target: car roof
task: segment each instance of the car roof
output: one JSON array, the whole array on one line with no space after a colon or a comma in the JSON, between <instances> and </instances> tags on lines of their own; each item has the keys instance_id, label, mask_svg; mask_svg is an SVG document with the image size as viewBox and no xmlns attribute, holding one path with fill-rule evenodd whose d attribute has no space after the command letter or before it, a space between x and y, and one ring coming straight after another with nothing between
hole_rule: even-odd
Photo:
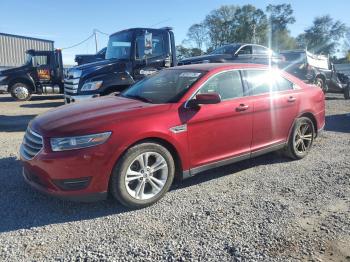
<instances>
[{"instance_id":1,"label":"car roof","mask_svg":"<svg viewBox=\"0 0 350 262\"><path fill-rule=\"evenodd\" d=\"M211 71L216 70L235 69L255 68L269 68L267 67L269 66L260 64L242 63L204 63L200 64L194 64L178 66L171 68L174 69L183 69L192 70Z\"/></svg>"}]
</instances>

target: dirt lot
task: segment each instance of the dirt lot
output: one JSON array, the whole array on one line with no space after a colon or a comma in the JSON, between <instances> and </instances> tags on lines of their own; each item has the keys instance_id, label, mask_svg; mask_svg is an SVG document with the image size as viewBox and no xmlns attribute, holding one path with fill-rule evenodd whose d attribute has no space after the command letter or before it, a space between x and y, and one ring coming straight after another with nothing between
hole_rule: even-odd
<instances>
[{"instance_id":1,"label":"dirt lot","mask_svg":"<svg viewBox=\"0 0 350 262\"><path fill-rule=\"evenodd\" d=\"M36 115L63 104L61 97L34 97L33 101L20 103L12 101L8 95L0 95L0 261L41 261L45 260L72 261L94 261L98 260L113 261L141 260L194 261L202 260L231 261L295 261L299 260L324 261L350 261L350 101L344 101L341 95L327 95L327 116L325 130L316 141L313 150L307 158L299 161L291 161L275 153L208 172L175 185L162 201L151 207L142 210L130 211L111 201L83 204L60 201L40 194L29 188L22 179L18 151L28 121Z\"/></svg>"}]
</instances>

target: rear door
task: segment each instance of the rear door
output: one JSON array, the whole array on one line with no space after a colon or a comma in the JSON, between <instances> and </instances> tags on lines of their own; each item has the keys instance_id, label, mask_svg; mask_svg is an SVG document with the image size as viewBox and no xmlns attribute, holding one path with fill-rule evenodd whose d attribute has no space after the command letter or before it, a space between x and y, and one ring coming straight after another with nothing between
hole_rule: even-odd
<instances>
[{"instance_id":1,"label":"rear door","mask_svg":"<svg viewBox=\"0 0 350 262\"><path fill-rule=\"evenodd\" d=\"M252 69L244 71L246 81L249 86L249 91L254 105L253 128L252 151L259 150L274 145L281 144L287 141L289 132L297 115L300 101L300 93L298 89L291 81L280 75L279 71L273 70L266 70Z\"/></svg>"},{"instance_id":2,"label":"rear door","mask_svg":"<svg viewBox=\"0 0 350 262\"><path fill-rule=\"evenodd\" d=\"M205 105L201 105L199 109L190 109L184 114L193 116L187 121L188 139L189 145L191 166L196 167L241 155L249 155L252 136L252 119L253 105L250 101L249 97L244 96L243 86L239 70L236 70L219 73L211 77L200 89L197 93L204 93L217 92L221 97L222 101L217 104Z\"/></svg>"}]
</instances>

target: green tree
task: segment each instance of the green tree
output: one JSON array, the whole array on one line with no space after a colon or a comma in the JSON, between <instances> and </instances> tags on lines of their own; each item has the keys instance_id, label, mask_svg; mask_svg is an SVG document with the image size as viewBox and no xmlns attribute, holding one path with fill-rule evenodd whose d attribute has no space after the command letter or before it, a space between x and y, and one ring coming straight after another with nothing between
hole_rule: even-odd
<instances>
[{"instance_id":1,"label":"green tree","mask_svg":"<svg viewBox=\"0 0 350 262\"><path fill-rule=\"evenodd\" d=\"M336 47L339 45L339 41L346 36L346 34L349 30L346 25L342 22L338 20L334 21L335 20L328 15L324 15L326 16L316 17L313 22L313 25L308 28L301 34L297 37L297 41L299 46L310 50L315 53L332 54L336 51Z\"/></svg>"},{"instance_id":2,"label":"green tree","mask_svg":"<svg viewBox=\"0 0 350 262\"><path fill-rule=\"evenodd\" d=\"M242 42L253 43L266 44L267 40L267 30L268 26L267 22L267 18L263 10L259 9L252 5L248 4L243 6L236 9L234 27L235 25L235 32L234 37L232 42Z\"/></svg>"},{"instance_id":3,"label":"green tree","mask_svg":"<svg viewBox=\"0 0 350 262\"><path fill-rule=\"evenodd\" d=\"M293 10L291 4L284 4L274 5L270 4L266 7L266 11L269 16L268 20L269 20L270 35L271 35L269 44L272 49L279 50L288 49L292 49L296 47L296 42L294 38L290 34L288 29L288 25L295 23L295 18L293 14Z\"/></svg>"},{"instance_id":4,"label":"green tree","mask_svg":"<svg viewBox=\"0 0 350 262\"><path fill-rule=\"evenodd\" d=\"M205 26L201 23L197 24L192 25L189 29L188 28L187 36L189 40L190 41L194 43L196 48L202 50L203 46L207 40L207 31Z\"/></svg>"},{"instance_id":5,"label":"green tree","mask_svg":"<svg viewBox=\"0 0 350 262\"><path fill-rule=\"evenodd\" d=\"M234 41L235 36L236 24L236 20L235 16L237 9L237 7L233 5L224 5L219 8L212 11L206 17L203 23L207 30L209 39L209 46L215 48Z\"/></svg>"}]
</instances>

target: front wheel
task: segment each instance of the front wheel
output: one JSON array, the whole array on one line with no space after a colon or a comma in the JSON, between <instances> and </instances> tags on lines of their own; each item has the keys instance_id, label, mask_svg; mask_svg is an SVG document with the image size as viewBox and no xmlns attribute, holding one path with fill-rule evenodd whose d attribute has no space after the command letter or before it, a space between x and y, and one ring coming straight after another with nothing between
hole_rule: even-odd
<instances>
[{"instance_id":1,"label":"front wheel","mask_svg":"<svg viewBox=\"0 0 350 262\"><path fill-rule=\"evenodd\" d=\"M175 170L175 166L173 158L171 154L167 149L160 145L155 143L141 143L129 149L118 162L113 171L110 182L110 192L119 202L125 206L133 208L142 208L153 204L162 198L169 189L174 178Z\"/></svg>"},{"instance_id":2,"label":"front wheel","mask_svg":"<svg viewBox=\"0 0 350 262\"><path fill-rule=\"evenodd\" d=\"M10 93L11 91L11 96L17 101L26 101L30 100L31 96L31 90L29 86L27 84L23 83L15 83L15 84L11 86Z\"/></svg>"},{"instance_id":3,"label":"front wheel","mask_svg":"<svg viewBox=\"0 0 350 262\"><path fill-rule=\"evenodd\" d=\"M312 146L315 135L315 128L311 119L305 117L301 117L296 120L291 132L286 150L286 155L293 159L301 159L305 157L309 152Z\"/></svg>"}]
</instances>

